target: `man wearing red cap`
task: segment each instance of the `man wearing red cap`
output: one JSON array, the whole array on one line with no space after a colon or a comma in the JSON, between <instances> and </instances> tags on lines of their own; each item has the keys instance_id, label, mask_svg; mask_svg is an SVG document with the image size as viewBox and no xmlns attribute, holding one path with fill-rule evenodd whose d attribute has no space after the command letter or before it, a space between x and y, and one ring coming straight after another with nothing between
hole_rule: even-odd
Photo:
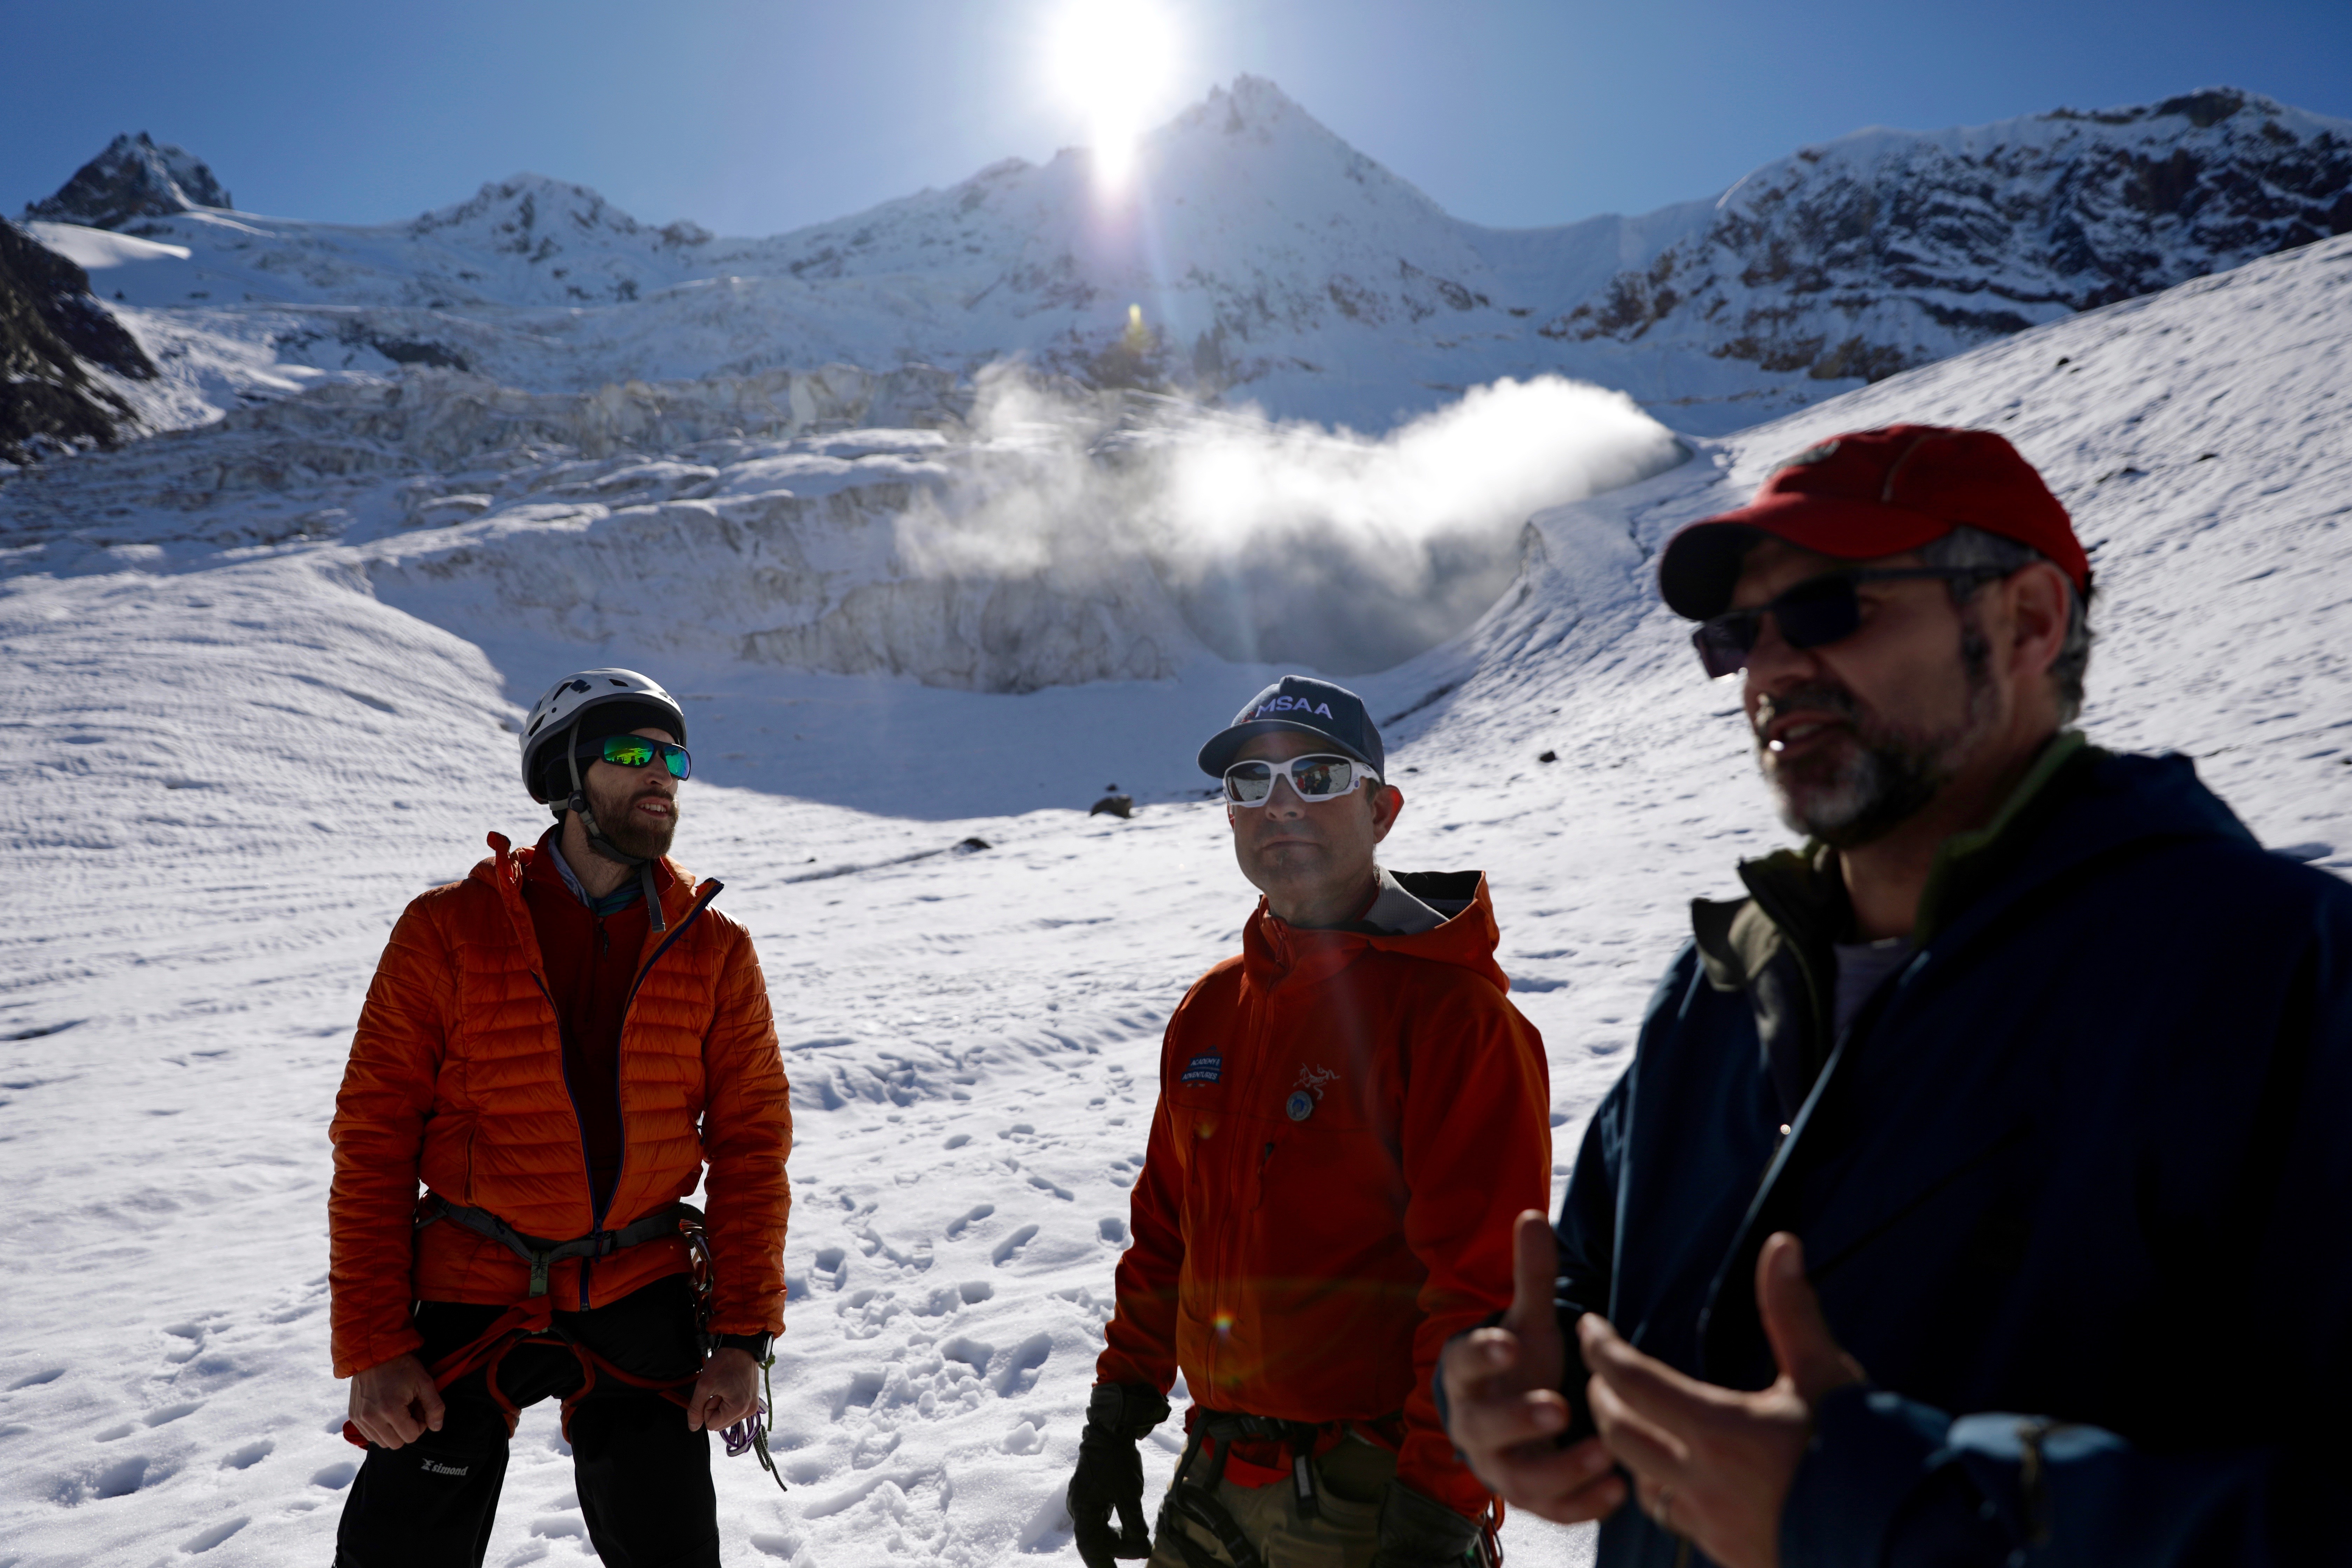
<instances>
[{"instance_id":1,"label":"man wearing red cap","mask_svg":"<svg viewBox=\"0 0 2352 1568\"><path fill-rule=\"evenodd\" d=\"M2091 570L2062 506L2007 442L1990 432L1898 426L1824 442L1776 471L1749 506L1686 527L1661 556L1660 584L1713 677L1738 674L1764 778L1804 845L1740 867L1748 899L1694 904L1695 932L1657 991L1633 1062L1594 1116L1553 1235L1532 1212L1517 1222L1516 1301L1498 1324L1453 1341L1440 1368L1451 1436L1507 1501L1564 1522L1601 1518L1601 1564L1667 1563L1690 1548L1721 1564L2316 1562L2338 1541L2352 1351L2352 887L2263 850L2181 757L2108 754L2067 727L2081 704Z\"/></svg>"}]
</instances>

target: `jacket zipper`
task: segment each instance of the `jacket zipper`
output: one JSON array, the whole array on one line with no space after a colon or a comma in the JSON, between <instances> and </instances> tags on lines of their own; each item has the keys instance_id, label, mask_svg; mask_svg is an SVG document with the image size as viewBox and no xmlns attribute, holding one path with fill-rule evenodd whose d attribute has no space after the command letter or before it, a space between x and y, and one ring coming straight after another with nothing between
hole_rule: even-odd
<instances>
[{"instance_id":1,"label":"jacket zipper","mask_svg":"<svg viewBox=\"0 0 2352 1568\"><path fill-rule=\"evenodd\" d=\"M566 1088L567 1100L574 1112L583 1178L593 1201L594 1184L585 1143L584 1122L578 1107L577 1097L567 1072L559 1072ZM561 1034L561 1013L545 981L539 972L534 969L532 975L549 1006L551 1015L558 1020L559 1040ZM589 1277L592 1259L582 1259L580 1310L585 1311L589 1307ZM592 1207L592 1232L601 1228L602 1214ZM625 1150L625 1131L623 1143Z\"/></svg>"},{"instance_id":2,"label":"jacket zipper","mask_svg":"<svg viewBox=\"0 0 2352 1568\"><path fill-rule=\"evenodd\" d=\"M625 1042L628 1019L633 1011L635 997L650 970L710 904L724 887L714 879L696 900L686 918L678 922L638 971L626 1001L615 1048L613 1089L617 1112L620 1109L622 1045ZM618 1117L622 1136L620 1162L615 1170L612 1184L595 1211L592 1229L601 1231L613 1196L616 1194L626 1169L628 1148L625 1113ZM589 1292L593 1259L583 1259L580 1281L581 1311L590 1310ZM587 1163L583 1131L582 1139L583 1168ZM575 1120L579 1114L574 1099ZM593 1194L593 1173L590 1186Z\"/></svg>"},{"instance_id":3,"label":"jacket zipper","mask_svg":"<svg viewBox=\"0 0 2352 1568\"><path fill-rule=\"evenodd\" d=\"M723 884L713 879L690 910L639 970L625 1005L620 1037L625 1040L628 1017L634 1007L634 999L647 973L723 889ZM563 1075L568 1100L574 1113L584 1182L594 1198L593 1178L585 1144L584 1124L568 1075ZM582 1259L579 1310L589 1311L593 1259ZM541 972L534 968L532 977L560 1026L561 1013ZM627 1144L625 1116L622 1120L622 1163L615 1173L612 1192L616 1192L626 1164ZM592 1232L602 1231L610 1194L592 1210ZM616 1044L614 1089L617 1105L619 1091L620 1053Z\"/></svg>"},{"instance_id":4,"label":"jacket zipper","mask_svg":"<svg viewBox=\"0 0 2352 1568\"><path fill-rule=\"evenodd\" d=\"M1223 1347L1216 1320L1228 1312L1226 1293L1236 1275L1241 1225L1238 1216L1229 1212L1222 1215L1213 1299L1217 1306L1212 1316L1208 1360L1212 1391L1222 1390L1216 1376L1216 1363ZM1236 1090L1247 1090L1246 1096L1237 1092L1234 1103L1239 1115L1248 1116L1264 1076L1268 995L1262 990L1254 999L1245 1033L1247 1076L1236 1083ZM1258 1156L1257 1197L1253 1212L1264 1203L1263 1177L1274 1144L1265 1142ZM1234 1162L1237 1174L1247 1170L1245 1151L1242 1160Z\"/></svg>"}]
</instances>

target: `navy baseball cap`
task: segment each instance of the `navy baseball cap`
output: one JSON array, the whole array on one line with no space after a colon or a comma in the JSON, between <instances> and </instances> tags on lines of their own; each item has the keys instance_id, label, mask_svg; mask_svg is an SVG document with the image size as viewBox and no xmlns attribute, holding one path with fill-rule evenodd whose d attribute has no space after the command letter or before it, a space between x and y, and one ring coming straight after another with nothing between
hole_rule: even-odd
<instances>
[{"instance_id":1,"label":"navy baseball cap","mask_svg":"<svg viewBox=\"0 0 2352 1568\"><path fill-rule=\"evenodd\" d=\"M1199 752L1199 766L1212 777L1221 778L1244 743L1258 735L1281 730L1314 734L1330 742L1333 750L1367 765L1374 773L1385 776L1383 742L1358 695L1334 684L1300 676L1287 676L1260 692L1236 714L1232 725L1212 737Z\"/></svg>"}]
</instances>

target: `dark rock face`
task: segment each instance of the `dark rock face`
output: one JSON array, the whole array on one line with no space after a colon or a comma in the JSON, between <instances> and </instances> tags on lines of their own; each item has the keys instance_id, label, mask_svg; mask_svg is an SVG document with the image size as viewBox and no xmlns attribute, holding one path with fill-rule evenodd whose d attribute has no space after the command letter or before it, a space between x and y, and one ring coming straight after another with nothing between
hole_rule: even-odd
<instances>
[{"instance_id":1,"label":"dark rock face","mask_svg":"<svg viewBox=\"0 0 2352 1568\"><path fill-rule=\"evenodd\" d=\"M101 365L131 379L152 379L156 370L135 342L89 293L88 277L79 267L37 244L16 226L0 220L0 460L22 465L48 454L89 445L112 446L134 416L127 403L89 373L89 364Z\"/></svg>"},{"instance_id":2,"label":"dark rock face","mask_svg":"<svg viewBox=\"0 0 2352 1568\"><path fill-rule=\"evenodd\" d=\"M1538 330L1554 339L1693 339L1716 356L1819 379L1879 379L2053 318L2155 291L2268 254L2352 230L2352 141L2336 126L2255 95L2223 88L2142 107L2091 113L2063 110L1991 127L1923 134L1868 131L1762 168L1728 194L1710 226Z\"/></svg>"},{"instance_id":3,"label":"dark rock face","mask_svg":"<svg viewBox=\"0 0 2352 1568\"><path fill-rule=\"evenodd\" d=\"M155 143L144 133L118 135L104 152L83 166L51 197L26 207L26 219L73 223L95 227L120 228L138 218L171 216L195 207L228 207L234 205L230 195L203 162L179 145Z\"/></svg>"}]
</instances>

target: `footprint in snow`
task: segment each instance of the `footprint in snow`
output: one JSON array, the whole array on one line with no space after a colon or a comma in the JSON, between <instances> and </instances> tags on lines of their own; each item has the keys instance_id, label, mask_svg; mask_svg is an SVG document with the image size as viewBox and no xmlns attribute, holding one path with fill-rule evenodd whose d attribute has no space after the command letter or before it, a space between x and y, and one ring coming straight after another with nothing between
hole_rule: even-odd
<instances>
[{"instance_id":1,"label":"footprint in snow","mask_svg":"<svg viewBox=\"0 0 2352 1568\"><path fill-rule=\"evenodd\" d=\"M963 1231L974 1223L990 1216L996 1211L992 1204L983 1203L976 1205L963 1215L949 1222L944 1228L944 1235L950 1240L960 1238Z\"/></svg>"},{"instance_id":2,"label":"footprint in snow","mask_svg":"<svg viewBox=\"0 0 2352 1568\"><path fill-rule=\"evenodd\" d=\"M181 1544L181 1551L193 1554L205 1552L224 1542L246 1527L249 1521L249 1516L239 1516L209 1527Z\"/></svg>"},{"instance_id":3,"label":"footprint in snow","mask_svg":"<svg viewBox=\"0 0 2352 1568\"><path fill-rule=\"evenodd\" d=\"M1039 1233L1039 1226L1034 1224L1023 1226L1000 1241L991 1251L992 1263L1001 1267L1021 1251Z\"/></svg>"},{"instance_id":4,"label":"footprint in snow","mask_svg":"<svg viewBox=\"0 0 2352 1568\"><path fill-rule=\"evenodd\" d=\"M159 1467L147 1457L135 1455L117 1459L94 1471L61 1479L53 1489L51 1499L61 1506L72 1507L89 1498L110 1500L128 1496L167 1479L173 1472L171 1466Z\"/></svg>"},{"instance_id":5,"label":"footprint in snow","mask_svg":"<svg viewBox=\"0 0 2352 1568\"><path fill-rule=\"evenodd\" d=\"M1050 1336L1041 1333L1024 1340L1009 1353L1005 1364L993 1380L995 1390L1001 1397L1010 1397L1029 1392L1034 1385L1040 1370L1051 1354L1052 1345Z\"/></svg>"}]
</instances>

